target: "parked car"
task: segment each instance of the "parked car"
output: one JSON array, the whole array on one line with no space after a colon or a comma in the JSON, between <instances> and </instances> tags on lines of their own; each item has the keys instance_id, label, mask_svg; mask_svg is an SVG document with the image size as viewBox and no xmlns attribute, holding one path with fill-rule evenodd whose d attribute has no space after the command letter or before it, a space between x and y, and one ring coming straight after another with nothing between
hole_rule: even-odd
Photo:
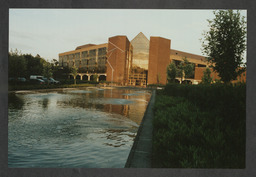
<instances>
[{"instance_id":1,"label":"parked car","mask_svg":"<svg viewBox=\"0 0 256 177\"><path fill-rule=\"evenodd\" d=\"M19 82L26 82L26 78L22 77L18 77L17 80Z\"/></svg>"},{"instance_id":2,"label":"parked car","mask_svg":"<svg viewBox=\"0 0 256 177\"><path fill-rule=\"evenodd\" d=\"M48 79L44 77L43 79L45 82L46 84L49 80L49 84L59 84L60 82L52 78L50 78Z\"/></svg>"},{"instance_id":3,"label":"parked car","mask_svg":"<svg viewBox=\"0 0 256 177\"><path fill-rule=\"evenodd\" d=\"M41 84L39 85L45 84L45 81L41 79L30 79L30 83L33 84Z\"/></svg>"},{"instance_id":4,"label":"parked car","mask_svg":"<svg viewBox=\"0 0 256 177\"><path fill-rule=\"evenodd\" d=\"M52 78L49 79L52 84L60 84L60 81L58 81Z\"/></svg>"},{"instance_id":5,"label":"parked car","mask_svg":"<svg viewBox=\"0 0 256 177\"><path fill-rule=\"evenodd\" d=\"M9 83L25 83L27 81L26 78L22 77L14 78L15 77L11 77L9 78L8 79Z\"/></svg>"},{"instance_id":6,"label":"parked car","mask_svg":"<svg viewBox=\"0 0 256 177\"><path fill-rule=\"evenodd\" d=\"M39 79L43 80L43 76L37 75L31 75L30 77L30 81L32 79Z\"/></svg>"},{"instance_id":7,"label":"parked car","mask_svg":"<svg viewBox=\"0 0 256 177\"><path fill-rule=\"evenodd\" d=\"M48 79L44 77L41 79L45 81L46 84L48 81ZM50 84L50 81L49 82Z\"/></svg>"}]
</instances>

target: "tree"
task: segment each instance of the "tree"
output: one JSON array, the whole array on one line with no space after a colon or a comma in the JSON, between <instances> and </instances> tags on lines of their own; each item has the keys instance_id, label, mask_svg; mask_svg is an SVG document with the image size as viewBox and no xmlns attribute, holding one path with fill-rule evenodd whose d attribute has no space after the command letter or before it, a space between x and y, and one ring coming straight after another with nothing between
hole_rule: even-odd
<instances>
[{"instance_id":1,"label":"tree","mask_svg":"<svg viewBox=\"0 0 256 177\"><path fill-rule=\"evenodd\" d=\"M78 74L78 69L75 67L77 66L73 66L71 69L71 73L74 78L74 83L76 86L76 77Z\"/></svg>"},{"instance_id":2,"label":"tree","mask_svg":"<svg viewBox=\"0 0 256 177\"><path fill-rule=\"evenodd\" d=\"M204 74L202 78L202 84L211 84L212 80L211 74L211 70L207 67L205 71L203 72Z\"/></svg>"},{"instance_id":3,"label":"tree","mask_svg":"<svg viewBox=\"0 0 256 177\"><path fill-rule=\"evenodd\" d=\"M55 59L52 59L52 60L51 64L52 62L54 66L59 66L59 61Z\"/></svg>"},{"instance_id":4,"label":"tree","mask_svg":"<svg viewBox=\"0 0 256 177\"><path fill-rule=\"evenodd\" d=\"M175 81L176 76L177 74L177 70L176 66L174 62L171 62L167 67L167 77L168 83L174 83Z\"/></svg>"},{"instance_id":5,"label":"tree","mask_svg":"<svg viewBox=\"0 0 256 177\"><path fill-rule=\"evenodd\" d=\"M185 76L183 77L188 78L193 78L194 74L194 64L190 63L187 59L186 56L183 60L184 64L183 68Z\"/></svg>"},{"instance_id":6,"label":"tree","mask_svg":"<svg viewBox=\"0 0 256 177\"><path fill-rule=\"evenodd\" d=\"M51 63L47 62L45 62L44 65L44 71L43 69L44 73L43 71L44 76L47 78L47 83L49 86L49 82L50 76L51 78L53 74L52 67Z\"/></svg>"},{"instance_id":7,"label":"tree","mask_svg":"<svg viewBox=\"0 0 256 177\"><path fill-rule=\"evenodd\" d=\"M24 58L25 57L27 64L27 77L29 77L31 75L43 75L44 73L44 64L47 62L37 54L37 56L35 57L30 54L23 54Z\"/></svg>"},{"instance_id":8,"label":"tree","mask_svg":"<svg viewBox=\"0 0 256 177\"><path fill-rule=\"evenodd\" d=\"M224 83L228 83L232 80L235 80L240 74L244 72L245 68L241 67L243 63L243 54L246 48L246 24L245 17L241 16L239 11L234 12L233 10L221 10L217 11L214 11L215 18L212 20L208 20L210 29L209 31L203 34L204 38L202 45L203 49L203 53L208 56L208 60L215 71L218 72L221 79Z\"/></svg>"},{"instance_id":9,"label":"tree","mask_svg":"<svg viewBox=\"0 0 256 177\"><path fill-rule=\"evenodd\" d=\"M16 49L15 51L11 51L8 56L8 73L9 77L13 77L15 78L20 77L24 77L26 76L27 68L27 64L26 60L22 54Z\"/></svg>"},{"instance_id":10,"label":"tree","mask_svg":"<svg viewBox=\"0 0 256 177\"><path fill-rule=\"evenodd\" d=\"M157 77L157 84L159 85L161 80L161 76L158 72Z\"/></svg>"},{"instance_id":11,"label":"tree","mask_svg":"<svg viewBox=\"0 0 256 177\"><path fill-rule=\"evenodd\" d=\"M92 77L92 81L97 82L98 78L98 75L96 74L95 73Z\"/></svg>"},{"instance_id":12,"label":"tree","mask_svg":"<svg viewBox=\"0 0 256 177\"><path fill-rule=\"evenodd\" d=\"M194 73L194 64L190 63L187 59L186 56L184 59L183 57L183 61L178 65L177 74L177 76L181 78L181 83L183 80L183 78L189 78L193 77Z\"/></svg>"}]
</instances>

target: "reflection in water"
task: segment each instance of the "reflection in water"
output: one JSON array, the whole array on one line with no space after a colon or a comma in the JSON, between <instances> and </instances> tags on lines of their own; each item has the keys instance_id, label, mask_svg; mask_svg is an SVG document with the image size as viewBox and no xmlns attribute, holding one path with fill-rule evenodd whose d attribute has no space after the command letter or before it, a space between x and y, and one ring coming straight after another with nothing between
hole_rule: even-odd
<instances>
[{"instance_id":1,"label":"reflection in water","mask_svg":"<svg viewBox=\"0 0 256 177\"><path fill-rule=\"evenodd\" d=\"M92 168L123 167L125 163L148 102L150 97L150 91L142 91L118 89L109 90L90 88L85 90L65 90L56 92L41 93L9 94L9 107L8 112L9 116L8 131L8 167L83 167Z\"/></svg>"},{"instance_id":2,"label":"reflection in water","mask_svg":"<svg viewBox=\"0 0 256 177\"><path fill-rule=\"evenodd\" d=\"M24 105L24 101L23 98L12 93L13 94L9 94L8 97L8 101L9 99L8 103L8 107L12 109L22 109L23 105Z\"/></svg>"},{"instance_id":3,"label":"reflection in water","mask_svg":"<svg viewBox=\"0 0 256 177\"><path fill-rule=\"evenodd\" d=\"M48 106L49 99L48 98L44 98L41 102L41 99L38 103L39 105L40 103L45 110Z\"/></svg>"}]
</instances>

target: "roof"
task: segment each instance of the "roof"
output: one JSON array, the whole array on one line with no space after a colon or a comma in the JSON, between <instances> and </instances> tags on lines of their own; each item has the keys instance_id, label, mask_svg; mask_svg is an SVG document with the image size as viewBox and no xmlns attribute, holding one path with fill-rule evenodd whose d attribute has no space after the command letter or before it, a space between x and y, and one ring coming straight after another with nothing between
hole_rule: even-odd
<instances>
[{"instance_id":1,"label":"roof","mask_svg":"<svg viewBox=\"0 0 256 177\"><path fill-rule=\"evenodd\" d=\"M139 34L134 37L131 41L132 44L133 42L133 41L139 38L141 38L147 41L148 42L149 42L148 38L141 32Z\"/></svg>"},{"instance_id":2,"label":"roof","mask_svg":"<svg viewBox=\"0 0 256 177\"><path fill-rule=\"evenodd\" d=\"M74 50L76 50L89 47L94 46L96 45L94 44L85 44L87 45L83 45L76 47L76 49Z\"/></svg>"},{"instance_id":3,"label":"roof","mask_svg":"<svg viewBox=\"0 0 256 177\"><path fill-rule=\"evenodd\" d=\"M204 56L198 55L185 52L172 49L170 49L170 55L176 55L183 56L189 58L197 59L198 60L203 61L207 58Z\"/></svg>"}]
</instances>

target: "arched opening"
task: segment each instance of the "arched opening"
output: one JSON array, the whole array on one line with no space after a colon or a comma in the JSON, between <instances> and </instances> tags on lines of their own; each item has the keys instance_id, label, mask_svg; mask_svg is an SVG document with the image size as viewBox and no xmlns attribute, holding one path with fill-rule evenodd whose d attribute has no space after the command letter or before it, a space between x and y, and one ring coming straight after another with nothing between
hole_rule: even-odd
<instances>
[{"instance_id":1,"label":"arched opening","mask_svg":"<svg viewBox=\"0 0 256 177\"><path fill-rule=\"evenodd\" d=\"M86 75L84 75L82 80L84 81L88 81L88 76Z\"/></svg>"},{"instance_id":2,"label":"arched opening","mask_svg":"<svg viewBox=\"0 0 256 177\"><path fill-rule=\"evenodd\" d=\"M99 77L99 81L106 81L106 76L104 75L100 75Z\"/></svg>"},{"instance_id":3,"label":"arched opening","mask_svg":"<svg viewBox=\"0 0 256 177\"><path fill-rule=\"evenodd\" d=\"M189 80L186 80L182 81L182 84L191 84L193 83Z\"/></svg>"},{"instance_id":4,"label":"arched opening","mask_svg":"<svg viewBox=\"0 0 256 177\"><path fill-rule=\"evenodd\" d=\"M79 76L78 74L76 77L76 80L80 80L81 78L80 74Z\"/></svg>"},{"instance_id":5,"label":"arched opening","mask_svg":"<svg viewBox=\"0 0 256 177\"><path fill-rule=\"evenodd\" d=\"M90 81L93 81L93 75L91 75L87 77L90 77Z\"/></svg>"},{"instance_id":6,"label":"arched opening","mask_svg":"<svg viewBox=\"0 0 256 177\"><path fill-rule=\"evenodd\" d=\"M90 76L90 81L97 82L99 81L99 76L96 74L94 74Z\"/></svg>"}]
</instances>

